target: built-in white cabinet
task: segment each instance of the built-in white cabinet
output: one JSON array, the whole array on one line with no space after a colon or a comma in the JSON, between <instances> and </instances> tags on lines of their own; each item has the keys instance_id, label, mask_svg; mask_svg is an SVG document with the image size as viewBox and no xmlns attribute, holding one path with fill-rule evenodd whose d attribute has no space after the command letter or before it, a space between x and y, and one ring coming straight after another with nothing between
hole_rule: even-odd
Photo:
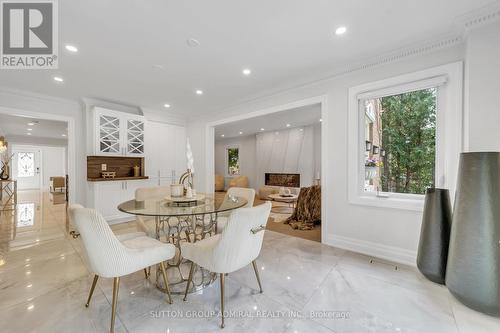
<instances>
[{"instance_id":1,"label":"built-in white cabinet","mask_svg":"<svg viewBox=\"0 0 500 333\"><path fill-rule=\"evenodd\" d=\"M158 185L163 186L171 184L173 180L177 181L182 174L186 171L186 132L185 127L158 122L150 121L146 125L147 137L146 138L145 163L146 175Z\"/></svg>"},{"instance_id":2,"label":"built-in white cabinet","mask_svg":"<svg viewBox=\"0 0 500 333\"><path fill-rule=\"evenodd\" d=\"M107 181L95 182L91 184L92 190L94 196L93 201L93 207L102 214L107 221L113 223L121 222L134 219L134 216L122 212L117 209L118 205L125 201L133 200L135 196L135 189L142 187L156 186L149 180L128 180L126 181Z\"/></svg>"},{"instance_id":3,"label":"built-in white cabinet","mask_svg":"<svg viewBox=\"0 0 500 333\"><path fill-rule=\"evenodd\" d=\"M146 123L143 116L135 115L106 109L104 108L96 107L93 109L94 147L93 155L104 155L121 156L125 155L134 156L144 156L145 152L145 129Z\"/></svg>"}]
</instances>

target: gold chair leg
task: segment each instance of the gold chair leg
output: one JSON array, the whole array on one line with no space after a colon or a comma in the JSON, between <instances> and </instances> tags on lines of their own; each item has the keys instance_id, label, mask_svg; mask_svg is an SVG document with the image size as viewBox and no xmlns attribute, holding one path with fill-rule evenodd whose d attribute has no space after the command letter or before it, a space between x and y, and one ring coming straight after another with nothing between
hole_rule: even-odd
<instances>
[{"instance_id":1,"label":"gold chair leg","mask_svg":"<svg viewBox=\"0 0 500 333\"><path fill-rule=\"evenodd\" d=\"M225 278L225 274L221 273L220 276L220 290L221 296L220 294L221 312L221 326L219 327L223 328L225 327L224 320L224 294Z\"/></svg>"},{"instance_id":2,"label":"gold chair leg","mask_svg":"<svg viewBox=\"0 0 500 333\"><path fill-rule=\"evenodd\" d=\"M173 303L172 300L170 291L169 286L168 280L165 267L163 262L159 262L161 263L159 264L161 269L165 285L165 289L166 289L170 305L171 304Z\"/></svg>"},{"instance_id":3,"label":"gold chair leg","mask_svg":"<svg viewBox=\"0 0 500 333\"><path fill-rule=\"evenodd\" d=\"M90 302L95 288L98 280L99 275L98 277L97 273L94 277L93 281L89 294L87 302L85 305L85 307L89 307Z\"/></svg>"},{"instance_id":4,"label":"gold chair leg","mask_svg":"<svg viewBox=\"0 0 500 333\"><path fill-rule=\"evenodd\" d=\"M118 295L120 278L119 277L115 277L113 281L113 292L112 305L111 322L110 333L114 333L114 327L116 314L117 304Z\"/></svg>"},{"instance_id":5,"label":"gold chair leg","mask_svg":"<svg viewBox=\"0 0 500 333\"><path fill-rule=\"evenodd\" d=\"M148 279L149 277L148 271L145 267L144 270L145 278Z\"/></svg>"},{"instance_id":6,"label":"gold chair leg","mask_svg":"<svg viewBox=\"0 0 500 333\"><path fill-rule=\"evenodd\" d=\"M188 292L189 291L189 287L192 282L193 275L195 266L195 263L193 262L192 261L189 274L185 291L184 299L182 300L186 301Z\"/></svg>"},{"instance_id":7,"label":"gold chair leg","mask_svg":"<svg viewBox=\"0 0 500 333\"><path fill-rule=\"evenodd\" d=\"M252 265L256 276L260 291L260 293L263 293L263 291L259 274L257 264L255 259L253 262L252 260Z\"/></svg>"}]
</instances>

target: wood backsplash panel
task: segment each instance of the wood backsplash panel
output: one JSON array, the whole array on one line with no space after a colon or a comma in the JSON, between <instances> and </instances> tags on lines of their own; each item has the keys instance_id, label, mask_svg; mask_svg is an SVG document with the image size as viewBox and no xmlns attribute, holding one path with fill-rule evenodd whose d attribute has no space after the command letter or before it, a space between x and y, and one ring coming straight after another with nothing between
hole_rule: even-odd
<instances>
[{"instance_id":1,"label":"wood backsplash panel","mask_svg":"<svg viewBox=\"0 0 500 333\"><path fill-rule=\"evenodd\" d=\"M141 176L144 176L144 160L142 157L114 156L87 156L87 178L101 178L101 174L102 170L101 165L106 163L107 167L107 171L112 171L116 172L116 177L129 177L133 176L133 166L141 166Z\"/></svg>"}]
</instances>

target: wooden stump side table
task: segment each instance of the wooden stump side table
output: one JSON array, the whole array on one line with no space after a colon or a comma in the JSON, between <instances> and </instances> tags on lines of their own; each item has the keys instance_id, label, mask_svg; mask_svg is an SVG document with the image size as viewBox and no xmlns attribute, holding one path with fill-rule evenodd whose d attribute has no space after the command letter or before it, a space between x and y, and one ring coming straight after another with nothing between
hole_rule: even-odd
<instances>
[{"instance_id":1,"label":"wooden stump side table","mask_svg":"<svg viewBox=\"0 0 500 333\"><path fill-rule=\"evenodd\" d=\"M0 180L0 211L15 210L17 202L17 180Z\"/></svg>"}]
</instances>

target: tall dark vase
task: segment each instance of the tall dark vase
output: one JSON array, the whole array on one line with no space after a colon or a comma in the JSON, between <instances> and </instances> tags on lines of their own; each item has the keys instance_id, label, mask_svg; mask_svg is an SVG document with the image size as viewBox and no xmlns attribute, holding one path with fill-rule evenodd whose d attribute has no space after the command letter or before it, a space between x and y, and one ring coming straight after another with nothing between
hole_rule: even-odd
<instances>
[{"instance_id":1,"label":"tall dark vase","mask_svg":"<svg viewBox=\"0 0 500 333\"><path fill-rule=\"evenodd\" d=\"M434 283L445 284L446 265L447 261L450 232L452 220L451 206L448 189L430 188L426 192L425 201L417 259L417 266L421 273Z\"/></svg>"},{"instance_id":2,"label":"tall dark vase","mask_svg":"<svg viewBox=\"0 0 500 333\"><path fill-rule=\"evenodd\" d=\"M446 277L446 284L451 293L460 301L471 308L495 316L500 316L500 169L500 152L477 152L473 153L462 153L460 159L457 188L454 209Z\"/></svg>"}]
</instances>

